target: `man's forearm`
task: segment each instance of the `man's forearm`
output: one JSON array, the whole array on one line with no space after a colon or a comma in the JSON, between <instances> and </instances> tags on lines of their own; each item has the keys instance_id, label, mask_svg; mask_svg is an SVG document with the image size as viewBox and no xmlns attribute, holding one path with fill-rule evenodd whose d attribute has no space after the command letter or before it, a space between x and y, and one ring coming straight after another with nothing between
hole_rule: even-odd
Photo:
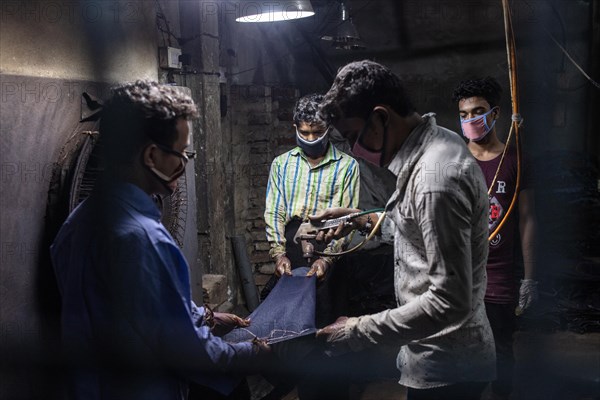
<instances>
[{"instance_id":1,"label":"man's forearm","mask_svg":"<svg viewBox=\"0 0 600 400\"><path fill-rule=\"evenodd\" d=\"M519 199L519 229L521 240L521 245L524 267L524 279L535 279L535 274L536 250L537 245L536 240L536 230L534 194L533 190L523 190Z\"/></svg>"}]
</instances>

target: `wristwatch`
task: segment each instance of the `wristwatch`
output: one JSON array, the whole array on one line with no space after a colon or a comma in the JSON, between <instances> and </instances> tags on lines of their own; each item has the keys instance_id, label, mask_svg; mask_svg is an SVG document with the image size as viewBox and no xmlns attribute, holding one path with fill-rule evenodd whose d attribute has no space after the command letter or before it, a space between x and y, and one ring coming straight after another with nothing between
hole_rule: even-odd
<instances>
[{"instance_id":1,"label":"wristwatch","mask_svg":"<svg viewBox=\"0 0 600 400\"><path fill-rule=\"evenodd\" d=\"M206 303L203 308L205 308L204 319L205 324L212 330L215 326L214 313Z\"/></svg>"}]
</instances>

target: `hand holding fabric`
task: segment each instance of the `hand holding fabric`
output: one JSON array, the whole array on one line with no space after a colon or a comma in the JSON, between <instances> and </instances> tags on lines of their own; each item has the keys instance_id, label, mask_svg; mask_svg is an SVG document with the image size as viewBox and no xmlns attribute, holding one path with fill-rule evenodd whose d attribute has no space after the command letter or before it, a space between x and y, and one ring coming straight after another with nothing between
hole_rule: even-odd
<instances>
[{"instance_id":1,"label":"hand holding fabric","mask_svg":"<svg viewBox=\"0 0 600 400\"><path fill-rule=\"evenodd\" d=\"M252 345L253 353L255 356L253 359L253 365L254 369L262 371L268 371L278 367L278 360L272 348L265 339L260 339L256 337L251 341Z\"/></svg>"},{"instance_id":2,"label":"hand holding fabric","mask_svg":"<svg viewBox=\"0 0 600 400\"><path fill-rule=\"evenodd\" d=\"M521 315L537 300L539 296L537 286L538 282L532 279L522 279L519 291L519 302L517 307L515 311L516 315Z\"/></svg>"},{"instance_id":3,"label":"hand holding fabric","mask_svg":"<svg viewBox=\"0 0 600 400\"><path fill-rule=\"evenodd\" d=\"M214 324L211 331L215 336L220 336L224 335L228 333L232 330L237 327L246 327L250 325L250 319L244 319L238 316L233 314L227 313L213 312L213 318Z\"/></svg>"},{"instance_id":4,"label":"hand holding fabric","mask_svg":"<svg viewBox=\"0 0 600 400\"><path fill-rule=\"evenodd\" d=\"M328 346L328 348L325 353L330 357L337 356L353 351L349 343L349 339L347 336L346 326L349 318L345 316L341 316L333 323L317 331L316 336L318 338L324 339Z\"/></svg>"},{"instance_id":5,"label":"hand holding fabric","mask_svg":"<svg viewBox=\"0 0 600 400\"><path fill-rule=\"evenodd\" d=\"M317 258L313 263L310 269L307 273L306 276L311 276L316 275L317 279L319 281L323 280L329 268L329 264L326 260L322 258Z\"/></svg>"},{"instance_id":6,"label":"hand holding fabric","mask_svg":"<svg viewBox=\"0 0 600 400\"><path fill-rule=\"evenodd\" d=\"M256 338L252 340L253 348L256 355L260 357L267 357L271 355L272 351L271 347L270 346L267 342L266 340Z\"/></svg>"},{"instance_id":7,"label":"hand holding fabric","mask_svg":"<svg viewBox=\"0 0 600 400\"><path fill-rule=\"evenodd\" d=\"M287 256L285 255L280 255L276 260L276 266L275 273L277 277L281 277L283 275L292 275L291 268L291 262Z\"/></svg>"}]
</instances>

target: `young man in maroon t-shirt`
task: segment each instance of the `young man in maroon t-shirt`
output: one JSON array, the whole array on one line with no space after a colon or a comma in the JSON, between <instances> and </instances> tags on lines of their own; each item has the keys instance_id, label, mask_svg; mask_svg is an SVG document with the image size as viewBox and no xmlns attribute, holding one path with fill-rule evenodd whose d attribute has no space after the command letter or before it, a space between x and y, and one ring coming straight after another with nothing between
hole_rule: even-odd
<instances>
[{"instance_id":1,"label":"young man in maroon t-shirt","mask_svg":"<svg viewBox=\"0 0 600 400\"><path fill-rule=\"evenodd\" d=\"M468 140L468 147L484 173L489 191L490 206L489 223L490 234L496 233L489 242L489 254L487 266L488 283L485 298L486 311L493 331L497 356L497 380L491 384L491 399L507 399L511 393L514 361L512 336L515 329L516 316L525 311L537 297L537 283L534 279L535 257L535 238L534 193L525 171L522 171L517 201L511 213L506 216L516 189L518 170L516 147L510 146L506 149L506 145L498 139L495 125L500 113L499 103L502 90L495 78L488 77L481 79L466 80L460 83L453 92L453 100L458 103L462 133ZM519 236L524 268L524 276L521 282L517 301L517 281L515 275L516 253L519 249ZM499 225L507 217L500 231L496 232Z\"/></svg>"}]
</instances>

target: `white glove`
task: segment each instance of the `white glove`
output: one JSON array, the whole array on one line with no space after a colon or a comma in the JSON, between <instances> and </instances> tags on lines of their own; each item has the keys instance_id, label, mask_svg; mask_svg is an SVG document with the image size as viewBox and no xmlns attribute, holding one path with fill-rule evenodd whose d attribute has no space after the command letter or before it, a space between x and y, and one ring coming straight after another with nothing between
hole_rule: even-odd
<instances>
[{"instance_id":1,"label":"white glove","mask_svg":"<svg viewBox=\"0 0 600 400\"><path fill-rule=\"evenodd\" d=\"M537 288L538 282L532 279L525 279L521 281L521 285L519 291L519 300L518 305L515 311L516 315L520 315L536 301L539 297Z\"/></svg>"}]
</instances>

